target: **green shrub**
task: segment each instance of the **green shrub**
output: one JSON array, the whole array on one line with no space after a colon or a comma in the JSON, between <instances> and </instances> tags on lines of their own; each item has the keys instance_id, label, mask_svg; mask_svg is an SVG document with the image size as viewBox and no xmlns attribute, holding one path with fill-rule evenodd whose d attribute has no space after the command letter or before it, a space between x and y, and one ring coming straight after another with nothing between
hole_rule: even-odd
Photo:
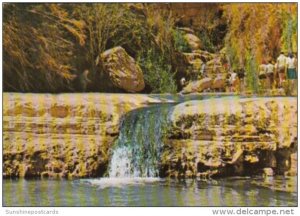
<instances>
[{"instance_id":1,"label":"green shrub","mask_svg":"<svg viewBox=\"0 0 300 216\"><path fill-rule=\"evenodd\" d=\"M212 42L212 37L207 30L203 29L199 31L197 35L200 39L203 49L209 52L216 52L215 47Z\"/></svg>"},{"instance_id":2,"label":"green shrub","mask_svg":"<svg viewBox=\"0 0 300 216\"><path fill-rule=\"evenodd\" d=\"M171 65L167 63L165 58L164 55L153 49L151 49L144 53L140 53L138 57L138 62L142 69L144 73L144 77L146 85L148 85L151 89L151 93L174 93L177 91L177 87L174 78L174 72L172 75L171 69Z\"/></svg>"},{"instance_id":3,"label":"green shrub","mask_svg":"<svg viewBox=\"0 0 300 216\"><path fill-rule=\"evenodd\" d=\"M257 71L258 69L258 65L253 55L248 51L246 54L246 80L247 86L246 84L247 89L253 93L260 93L261 89L259 85L258 75Z\"/></svg>"},{"instance_id":4,"label":"green shrub","mask_svg":"<svg viewBox=\"0 0 300 216\"><path fill-rule=\"evenodd\" d=\"M178 30L174 30L173 33L174 42L174 46L175 50L179 51L180 52L191 52L191 50L188 43L184 37L183 33L182 32Z\"/></svg>"},{"instance_id":5,"label":"green shrub","mask_svg":"<svg viewBox=\"0 0 300 216\"><path fill-rule=\"evenodd\" d=\"M291 14L284 12L282 15L282 21L283 19L282 26L282 35L281 40L283 44L282 45L283 49L289 52L296 51L297 49L297 17L293 16L293 14Z\"/></svg>"}]
</instances>

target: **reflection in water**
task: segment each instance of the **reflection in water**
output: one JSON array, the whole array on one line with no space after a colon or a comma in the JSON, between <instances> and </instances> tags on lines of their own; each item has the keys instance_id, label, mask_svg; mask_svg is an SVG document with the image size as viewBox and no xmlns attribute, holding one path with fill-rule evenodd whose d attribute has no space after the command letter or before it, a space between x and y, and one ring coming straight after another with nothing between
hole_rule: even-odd
<instances>
[{"instance_id":1,"label":"reflection in water","mask_svg":"<svg viewBox=\"0 0 300 216\"><path fill-rule=\"evenodd\" d=\"M157 179L148 179L139 178L129 181L109 183L107 179L90 179L69 181L61 180L4 180L3 185L3 202L4 206L297 206L297 193L272 190L258 183L263 182L263 180L244 179L231 179L215 181L199 181L191 180L181 181ZM288 180L291 184L297 181L296 177L288 179L274 179L273 184L283 183Z\"/></svg>"}]
</instances>

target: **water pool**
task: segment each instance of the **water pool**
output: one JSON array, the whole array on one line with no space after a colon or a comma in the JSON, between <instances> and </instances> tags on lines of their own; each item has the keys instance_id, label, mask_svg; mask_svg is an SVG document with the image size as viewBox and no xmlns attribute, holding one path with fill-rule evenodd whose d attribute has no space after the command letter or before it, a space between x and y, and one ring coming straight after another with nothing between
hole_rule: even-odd
<instances>
[{"instance_id":1,"label":"water pool","mask_svg":"<svg viewBox=\"0 0 300 216\"><path fill-rule=\"evenodd\" d=\"M285 178L281 177L267 180L265 179L255 179L251 178L214 180L207 181L187 180L168 180L151 178L121 179L108 179L104 178L100 179L64 180L3 180L3 205L6 206L297 206L297 177ZM287 187L291 188L290 192L282 191Z\"/></svg>"}]
</instances>

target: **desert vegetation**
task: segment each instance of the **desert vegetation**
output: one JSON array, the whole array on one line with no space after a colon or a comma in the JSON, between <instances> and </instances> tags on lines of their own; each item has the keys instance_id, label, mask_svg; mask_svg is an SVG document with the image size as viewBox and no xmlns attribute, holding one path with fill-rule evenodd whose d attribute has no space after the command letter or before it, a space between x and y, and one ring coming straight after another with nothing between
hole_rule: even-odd
<instances>
[{"instance_id":1,"label":"desert vegetation","mask_svg":"<svg viewBox=\"0 0 300 216\"><path fill-rule=\"evenodd\" d=\"M104 51L117 46L123 47L142 69L146 86L143 93L173 93L179 90L179 79L185 74L188 67L181 53L192 52L180 28L191 28L200 39L201 50L217 53L224 48L232 68L245 67L248 72L246 77L247 89L258 92L256 69L262 60L276 57L281 50L294 51L297 47L297 4L201 4L202 10L194 20L183 21L188 14L176 12L176 4L21 4L5 3L3 7L3 85L4 91L17 92L48 92L52 93L67 92L80 92L80 88L74 84L74 80L85 70L89 70L89 76L90 82L86 91L99 92L113 92L107 84L108 78L103 69L100 56Z\"/></svg>"}]
</instances>

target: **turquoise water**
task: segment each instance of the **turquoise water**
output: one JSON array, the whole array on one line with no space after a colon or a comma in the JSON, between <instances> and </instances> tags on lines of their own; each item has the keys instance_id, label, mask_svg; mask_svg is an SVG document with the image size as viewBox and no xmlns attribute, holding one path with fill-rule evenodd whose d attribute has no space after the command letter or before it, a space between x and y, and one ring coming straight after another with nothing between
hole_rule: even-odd
<instances>
[{"instance_id":1,"label":"turquoise water","mask_svg":"<svg viewBox=\"0 0 300 216\"><path fill-rule=\"evenodd\" d=\"M167 180L151 178L129 180L127 179L114 181L113 179L107 179L65 180L3 180L3 205L6 206L297 206L297 193L276 191L266 187L258 186L254 183L264 182L266 180L260 179L231 179L203 181L189 180L182 181L176 180ZM293 178L290 179L276 179L277 183L281 184L285 184L289 181L295 183L297 179Z\"/></svg>"}]
</instances>

